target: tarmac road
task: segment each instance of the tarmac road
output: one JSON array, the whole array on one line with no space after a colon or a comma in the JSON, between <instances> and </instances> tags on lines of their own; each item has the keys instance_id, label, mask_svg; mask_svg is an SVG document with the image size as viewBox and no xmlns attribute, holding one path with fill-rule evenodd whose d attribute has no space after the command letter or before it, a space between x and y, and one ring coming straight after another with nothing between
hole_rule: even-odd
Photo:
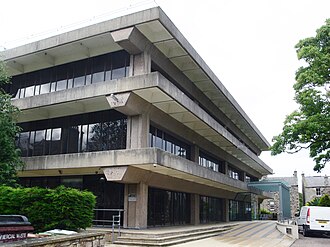
<instances>
[{"instance_id":1,"label":"tarmac road","mask_svg":"<svg viewBox=\"0 0 330 247\"><path fill-rule=\"evenodd\" d=\"M299 234L299 239L295 241L295 243L291 246L294 247L311 247L309 246L315 247L319 247L330 246L330 237L328 236L321 236L305 237L301 234Z\"/></svg>"}]
</instances>

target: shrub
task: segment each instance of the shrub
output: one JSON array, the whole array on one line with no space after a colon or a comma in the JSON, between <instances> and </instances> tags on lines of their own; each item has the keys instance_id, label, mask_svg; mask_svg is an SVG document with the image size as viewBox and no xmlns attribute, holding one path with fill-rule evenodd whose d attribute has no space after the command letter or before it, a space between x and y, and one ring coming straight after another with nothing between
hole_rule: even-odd
<instances>
[{"instance_id":1,"label":"shrub","mask_svg":"<svg viewBox=\"0 0 330 247\"><path fill-rule=\"evenodd\" d=\"M318 197L314 198L310 201L306 203L306 206L319 206L320 199L321 198Z\"/></svg>"},{"instance_id":2,"label":"shrub","mask_svg":"<svg viewBox=\"0 0 330 247\"><path fill-rule=\"evenodd\" d=\"M319 206L330 207L330 199L329 195L326 194L324 195L320 198L319 205Z\"/></svg>"},{"instance_id":3,"label":"shrub","mask_svg":"<svg viewBox=\"0 0 330 247\"><path fill-rule=\"evenodd\" d=\"M80 191L76 189L60 186L55 189L37 188L39 187L27 188L13 188L5 186L0 186L0 210L1 214L19 214L27 216L29 220L35 229L36 232L45 231L56 228L60 229L73 230L84 229L91 225L93 217L93 211L96 201L95 197L91 192L85 191Z\"/></svg>"},{"instance_id":4,"label":"shrub","mask_svg":"<svg viewBox=\"0 0 330 247\"><path fill-rule=\"evenodd\" d=\"M266 209L261 208L260 210L260 214L273 214L271 212Z\"/></svg>"}]
</instances>

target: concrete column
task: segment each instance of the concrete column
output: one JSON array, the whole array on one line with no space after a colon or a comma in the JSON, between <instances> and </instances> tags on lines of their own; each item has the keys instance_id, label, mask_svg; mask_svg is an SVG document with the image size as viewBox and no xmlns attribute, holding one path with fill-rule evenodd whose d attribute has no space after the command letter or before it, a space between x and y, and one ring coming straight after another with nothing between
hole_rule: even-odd
<instances>
[{"instance_id":1,"label":"concrete column","mask_svg":"<svg viewBox=\"0 0 330 247\"><path fill-rule=\"evenodd\" d=\"M127 130L127 149L140 148L144 148L149 146L149 139L148 141L150 122L149 115L148 113L144 113L142 114L128 117Z\"/></svg>"},{"instance_id":2,"label":"concrete column","mask_svg":"<svg viewBox=\"0 0 330 247\"><path fill-rule=\"evenodd\" d=\"M229 175L228 172L228 162L225 162L224 167L224 174Z\"/></svg>"},{"instance_id":3,"label":"concrete column","mask_svg":"<svg viewBox=\"0 0 330 247\"><path fill-rule=\"evenodd\" d=\"M200 210L200 196L197 194L191 194L191 223L192 225L196 225L200 224L200 216L199 218Z\"/></svg>"},{"instance_id":4,"label":"concrete column","mask_svg":"<svg viewBox=\"0 0 330 247\"><path fill-rule=\"evenodd\" d=\"M137 192L137 185L135 184L128 184L126 185L125 186L125 196L124 209L125 207L125 203L127 204L126 208L127 216L127 227L130 228L135 228L136 226L136 210ZM127 196L126 194L127 191Z\"/></svg>"},{"instance_id":5,"label":"concrete column","mask_svg":"<svg viewBox=\"0 0 330 247\"><path fill-rule=\"evenodd\" d=\"M147 228L147 221L148 199L148 184L141 182L137 184L129 184L125 185L125 198L124 207L126 211L126 217L124 217L124 227L131 228L135 228L140 229Z\"/></svg>"},{"instance_id":6,"label":"concrete column","mask_svg":"<svg viewBox=\"0 0 330 247\"><path fill-rule=\"evenodd\" d=\"M191 160L197 163L199 163L199 147L196 145L192 145L191 148Z\"/></svg>"},{"instance_id":7,"label":"concrete column","mask_svg":"<svg viewBox=\"0 0 330 247\"><path fill-rule=\"evenodd\" d=\"M129 187L128 189L129 185L127 184L125 184L124 191L124 205L123 222L123 227L126 228L128 227L128 195Z\"/></svg>"},{"instance_id":8,"label":"concrete column","mask_svg":"<svg viewBox=\"0 0 330 247\"><path fill-rule=\"evenodd\" d=\"M226 199L225 197L224 202L224 220L225 222L229 222L229 199Z\"/></svg>"},{"instance_id":9,"label":"concrete column","mask_svg":"<svg viewBox=\"0 0 330 247\"><path fill-rule=\"evenodd\" d=\"M147 228L147 222L148 202L148 186L146 183L142 182L141 181L138 185L137 183L137 192L136 211L136 228L140 229Z\"/></svg>"},{"instance_id":10,"label":"concrete column","mask_svg":"<svg viewBox=\"0 0 330 247\"><path fill-rule=\"evenodd\" d=\"M242 174L243 172L243 182L247 182L246 179L246 172L243 171Z\"/></svg>"},{"instance_id":11,"label":"concrete column","mask_svg":"<svg viewBox=\"0 0 330 247\"><path fill-rule=\"evenodd\" d=\"M150 54L146 51L145 51L138 54L132 54L130 57L130 63L129 76L132 76L146 74L151 73L151 58Z\"/></svg>"}]
</instances>

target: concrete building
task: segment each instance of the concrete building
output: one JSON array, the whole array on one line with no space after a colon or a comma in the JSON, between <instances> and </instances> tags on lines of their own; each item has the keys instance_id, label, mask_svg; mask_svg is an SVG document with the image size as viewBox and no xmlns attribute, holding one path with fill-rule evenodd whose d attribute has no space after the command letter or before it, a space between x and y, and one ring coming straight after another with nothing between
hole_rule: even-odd
<instances>
[{"instance_id":1,"label":"concrete building","mask_svg":"<svg viewBox=\"0 0 330 247\"><path fill-rule=\"evenodd\" d=\"M304 205L308 202L314 199L314 198L321 197L326 194L330 195L330 187L329 180L327 175L323 176L306 176L302 173L302 183L303 203Z\"/></svg>"},{"instance_id":2,"label":"concrete building","mask_svg":"<svg viewBox=\"0 0 330 247\"><path fill-rule=\"evenodd\" d=\"M263 201L260 207L266 209L271 212L279 213L281 212L280 208L281 200L285 200L286 201L284 205L284 207L288 207L289 208L284 210L287 212L292 212L287 216L289 219L291 214L291 218L295 218L295 213L299 212L299 197L298 182L297 171L294 171L293 176L291 177L267 177L261 180L261 183L283 183L283 186L287 187L289 190L289 197L287 198L283 198L278 194L278 190L274 191L273 190L274 197L270 199L267 199ZM264 190L268 191L270 190L266 189Z\"/></svg>"},{"instance_id":3,"label":"concrete building","mask_svg":"<svg viewBox=\"0 0 330 247\"><path fill-rule=\"evenodd\" d=\"M97 207L102 214L95 216L100 220L108 219L110 213L101 209L124 209L123 226L130 228L143 228L155 226L205 223L209 222L251 219L251 198L258 200L266 197L265 193L248 185L248 181L258 181L261 177L273 172L259 157L260 153L269 148L269 143L203 60L161 9L157 7L82 28L1 52L12 76L12 84L4 88L13 95L13 103L22 110L18 120L23 131L16 139L26 166L19 174L22 185L54 187L61 184L93 191L97 196Z\"/></svg>"}]
</instances>

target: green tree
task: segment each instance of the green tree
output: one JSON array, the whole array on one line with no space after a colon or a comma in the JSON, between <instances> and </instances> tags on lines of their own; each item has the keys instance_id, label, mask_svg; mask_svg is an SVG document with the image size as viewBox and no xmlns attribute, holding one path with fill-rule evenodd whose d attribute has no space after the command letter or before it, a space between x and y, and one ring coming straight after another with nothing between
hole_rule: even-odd
<instances>
[{"instance_id":1,"label":"green tree","mask_svg":"<svg viewBox=\"0 0 330 247\"><path fill-rule=\"evenodd\" d=\"M10 78L7 73L5 66L2 61L0 61L0 184L9 185L13 186L16 185L17 177L17 169L21 167L22 163L19 151L16 147L15 142L15 137L19 132L20 128L16 124L16 119L19 111L17 107L13 106L11 103L11 98L1 87L2 86L10 82Z\"/></svg>"},{"instance_id":2,"label":"green tree","mask_svg":"<svg viewBox=\"0 0 330 247\"><path fill-rule=\"evenodd\" d=\"M299 193L299 211L300 209L303 205L303 197L302 193Z\"/></svg>"},{"instance_id":3,"label":"green tree","mask_svg":"<svg viewBox=\"0 0 330 247\"><path fill-rule=\"evenodd\" d=\"M321 197L319 202L319 206L330 207L330 199L329 195L325 194L325 195Z\"/></svg>"},{"instance_id":4,"label":"green tree","mask_svg":"<svg viewBox=\"0 0 330 247\"><path fill-rule=\"evenodd\" d=\"M320 202L320 197L315 197L317 198L314 198L310 201L305 204L308 206L319 206Z\"/></svg>"},{"instance_id":5,"label":"green tree","mask_svg":"<svg viewBox=\"0 0 330 247\"><path fill-rule=\"evenodd\" d=\"M310 157L315 161L314 170L320 172L330 159L330 72L330 19L328 19L324 25L316 31L316 36L301 40L295 47L297 50L298 59L304 61L304 66L299 68L296 73L296 83L294 84L295 96L295 101L299 104L299 109L295 111L286 117L282 133L277 136L273 137L274 144L271 148L273 156L283 152L292 153L296 153L303 149L308 149Z\"/></svg>"}]
</instances>

